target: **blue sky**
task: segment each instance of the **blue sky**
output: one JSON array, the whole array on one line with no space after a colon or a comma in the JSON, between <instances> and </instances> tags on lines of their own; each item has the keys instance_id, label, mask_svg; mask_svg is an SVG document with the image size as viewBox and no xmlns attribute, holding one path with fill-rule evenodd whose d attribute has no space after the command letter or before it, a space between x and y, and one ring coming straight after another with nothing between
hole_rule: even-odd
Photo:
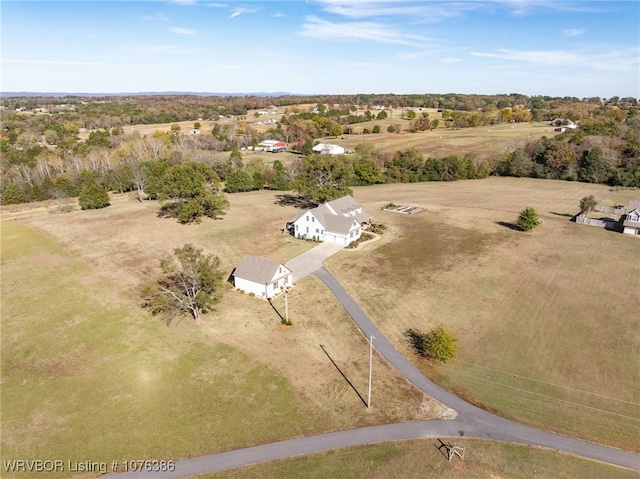
<instances>
[{"instance_id":1,"label":"blue sky","mask_svg":"<svg viewBox=\"0 0 640 479\"><path fill-rule=\"evenodd\" d=\"M371 0L245 1L202 0L148 1L60 1L2 0L1 7L1 91L117 93L146 91L235 92L286 92L304 94L394 93L519 93L537 95L587 97L640 96L640 1L599 2L554 0L432 1Z\"/></svg>"}]
</instances>

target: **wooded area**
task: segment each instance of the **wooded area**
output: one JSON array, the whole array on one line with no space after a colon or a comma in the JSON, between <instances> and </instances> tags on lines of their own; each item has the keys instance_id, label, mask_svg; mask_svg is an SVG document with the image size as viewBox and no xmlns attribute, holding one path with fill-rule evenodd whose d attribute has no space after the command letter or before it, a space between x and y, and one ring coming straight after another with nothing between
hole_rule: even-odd
<instances>
[{"instance_id":1,"label":"wooded area","mask_svg":"<svg viewBox=\"0 0 640 479\"><path fill-rule=\"evenodd\" d=\"M107 191L136 192L138 199L162 198L162 184L177 165L193 163L203 164L224 182L227 193L267 188L281 190L296 189L317 202L347 191L349 186L399 182L448 181L497 175L560 179L634 187L640 187L640 118L635 98L567 98L531 97L516 95L448 95L365 95L298 97L227 97L186 95L109 97L11 97L2 99L2 133L0 145L2 205L78 196L85 185L97 186ZM310 150L320 138L353 134L353 124L373 121L373 128L365 127L362 133L374 136L381 130L377 123L395 109L401 109L405 136L424 131L463 129L499 124L557 120L561 126L571 122L579 126L549 138L545 136L512 144L497 156L478 158L473 153L426 158L414 148L387 154L376 151L373 140L358 146L352 155L316 156ZM240 150L255 147L265 139L286 141L299 157L286 163L253 158L245 164ZM148 135L123 132L126 126L150 123L169 123L192 120L198 134L189 134L174 123L168 131L156 131ZM258 130L246 116L250 110L278 108L284 114L267 129ZM214 122L210 131L196 129L203 120ZM425 108L437 108L441 118L431 119ZM386 130L390 134L398 131L392 123Z\"/></svg>"}]
</instances>

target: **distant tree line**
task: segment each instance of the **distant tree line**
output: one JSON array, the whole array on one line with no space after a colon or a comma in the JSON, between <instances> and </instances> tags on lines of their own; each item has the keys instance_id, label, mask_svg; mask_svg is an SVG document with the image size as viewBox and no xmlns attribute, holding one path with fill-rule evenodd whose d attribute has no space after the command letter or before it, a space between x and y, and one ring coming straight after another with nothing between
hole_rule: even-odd
<instances>
[{"instance_id":1,"label":"distant tree line","mask_svg":"<svg viewBox=\"0 0 640 479\"><path fill-rule=\"evenodd\" d=\"M624 111L618 110L607 110L601 115L582 120L578 129L569 129L552 139L544 137L535 140L531 140L507 149L502 156L493 163L492 170L495 175L558 179L634 187L640 187L640 117L635 110Z\"/></svg>"},{"instance_id":2,"label":"distant tree line","mask_svg":"<svg viewBox=\"0 0 640 479\"><path fill-rule=\"evenodd\" d=\"M310 112L294 107L268 133L259 133L250 124L234 120L215 124L211 131L196 135L186 135L177 128L143 137L137 134L125 135L121 126L115 125L90 131L84 141L78 140L82 109L91 110L90 118L109 125L118 115L102 115L106 106L131 113L176 104L188 111L198 105L205 110L225 106L225 110L277 103L286 99L262 98L175 97L109 98L100 102L77 99L4 98L3 104L14 106L23 101L32 106L51 102L63 110L58 114L35 115L6 110L2 111L3 127L0 137L0 189L2 205L79 196L83 189L92 200L84 203L88 206L106 203L94 186L106 191L135 192L139 200L161 197L157 186L158 176L168 168L187 163L205 164L217 177L206 174L208 191L222 192L221 181L227 193L266 188L277 190L295 189L310 192L310 197L320 200L352 186L394 182L443 181L501 175L560 179L640 187L640 117L634 99L556 99L513 95L501 97L461 96L455 98L486 104L481 111L442 110L442 121L453 126L471 125L490 117L500 121L525 121L529 116L578 121L579 127L556 136L520 142L509 147L500 156L480 159L465 155L451 155L440 158L425 158L415 150L399 151L392 155L379 153L371 146L359 146L353 155L334 157L315 157L311 151L317 138L341 135L359 104L386 100L409 105L429 103L438 96L356 96L312 98L326 100ZM257 144L265 138L283 139L302 157L285 166L278 160L268 167L262 159L243 162L240 148ZM425 131L439 125L420 111L407 110L408 131ZM363 118L380 119L385 110L366 110ZM512 105L520 101L532 109L526 110Z\"/></svg>"}]
</instances>

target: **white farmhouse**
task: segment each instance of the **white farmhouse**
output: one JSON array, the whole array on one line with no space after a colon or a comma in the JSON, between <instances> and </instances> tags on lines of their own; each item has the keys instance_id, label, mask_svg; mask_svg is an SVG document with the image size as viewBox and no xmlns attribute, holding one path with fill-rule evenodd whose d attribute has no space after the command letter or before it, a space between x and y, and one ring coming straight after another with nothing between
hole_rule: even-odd
<instances>
[{"instance_id":1,"label":"white farmhouse","mask_svg":"<svg viewBox=\"0 0 640 479\"><path fill-rule=\"evenodd\" d=\"M636 235L640 235L640 201L630 201L629 206L623 219L623 233L626 234Z\"/></svg>"},{"instance_id":2,"label":"white farmhouse","mask_svg":"<svg viewBox=\"0 0 640 479\"><path fill-rule=\"evenodd\" d=\"M312 209L300 212L291 222L287 224L287 228L292 235L299 238L316 240L345 246L361 237L363 224L372 218L349 194L347 196L338 199L321 205Z\"/></svg>"},{"instance_id":3,"label":"white farmhouse","mask_svg":"<svg viewBox=\"0 0 640 479\"><path fill-rule=\"evenodd\" d=\"M313 152L320 154L328 154L337 155L345 153L345 149L339 145L331 144L320 143L312 148Z\"/></svg>"},{"instance_id":4,"label":"white farmhouse","mask_svg":"<svg viewBox=\"0 0 640 479\"><path fill-rule=\"evenodd\" d=\"M231 277L231 281L235 288L249 293L253 293L258 297L266 299L270 298L278 294L288 287L293 286L293 280L292 271L280 263L250 255L246 255L232 273Z\"/></svg>"}]
</instances>

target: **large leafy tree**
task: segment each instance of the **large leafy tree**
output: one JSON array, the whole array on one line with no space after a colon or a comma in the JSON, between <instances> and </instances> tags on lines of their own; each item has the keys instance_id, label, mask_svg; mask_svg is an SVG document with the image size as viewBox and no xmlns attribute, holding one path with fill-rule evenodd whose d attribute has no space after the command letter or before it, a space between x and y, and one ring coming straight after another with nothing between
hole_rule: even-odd
<instances>
[{"instance_id":1,"label":"large leafy tree","mask_svg":"<svg viewBox=\"0 0 640 479\"><path fill-rule=\"evenodd\" d=\"M255 189L254 178L249 172L244 169L238 169L228 174L226 178L225 185L225 192L231 193L251 191Z\"/></svg>"},{"instance_id":2,"label":"large leafy tree","mask_svg":"<svg viewBox=\"0 0 640 479\"><path fill-rule=\"evenodd\" d=\"M216 256L203 254L202 250L195 248L192 244L188 244L174 250L175 256L163 259L160 264L162 275L154 284L146 287L143 293L143 306L151 311L155 315L160 315L167 324L180 315L189 314L197 324L203 324L202 315L210 311L221 298L224 292L224 273L220 268L220 259Z\"/></svg>"},{"instance_id":3,"label":"large leafy tree","mask_svg":"<svg viewBox=\"0 0 640 479\"><path fill-rule=\"evenodd\" d=\"M315 154L303 158L303 169L297 177L293 185L296 191L310 200L317 203L322 203L333 200L352 193L348 187L347 182L353 171L351 164L344 157L329 155L319 155Z\"/></svg>"},{"instance_id":4,"label":"large leafy tree","mask_svg":"<svg viewBox=\"0 0 640 479\"><path fill-rule=\"evenodd\" d=\"M220 181L218 175L208 166L201 163L191 162L170 167L163 177L159 190L159 200L170 201L161 208L161 215L175 217L182 223L191 223L200 221L203 215L214 219L225 214L228 207L228 201L220 190Z\"/></svg>"},{"instance_id":5,"label":"large leafy tree","mask_svg":"<svg viewBox=\"0 0 640 479\"><path fill-rule=\"evenodd\" d=\"M82 210L91 209L100 209L109 206L110 202L108 192L103 188L92 182L86 182L81 189L79 196L79 204Z\"/></svg>"},{"instance_id":6,"label":"large leafy tree","mask_svg":"<svg viewBox=\"0 0 640 479\"><path fill-rule=\"evenodd\" d=\"M282 190L280 191L289 190L291 187L290 181L285 167L280 160L275 160L272 166L271 177L269 183L269 187L274 190Z\"/></svg>"}]
</instances>

